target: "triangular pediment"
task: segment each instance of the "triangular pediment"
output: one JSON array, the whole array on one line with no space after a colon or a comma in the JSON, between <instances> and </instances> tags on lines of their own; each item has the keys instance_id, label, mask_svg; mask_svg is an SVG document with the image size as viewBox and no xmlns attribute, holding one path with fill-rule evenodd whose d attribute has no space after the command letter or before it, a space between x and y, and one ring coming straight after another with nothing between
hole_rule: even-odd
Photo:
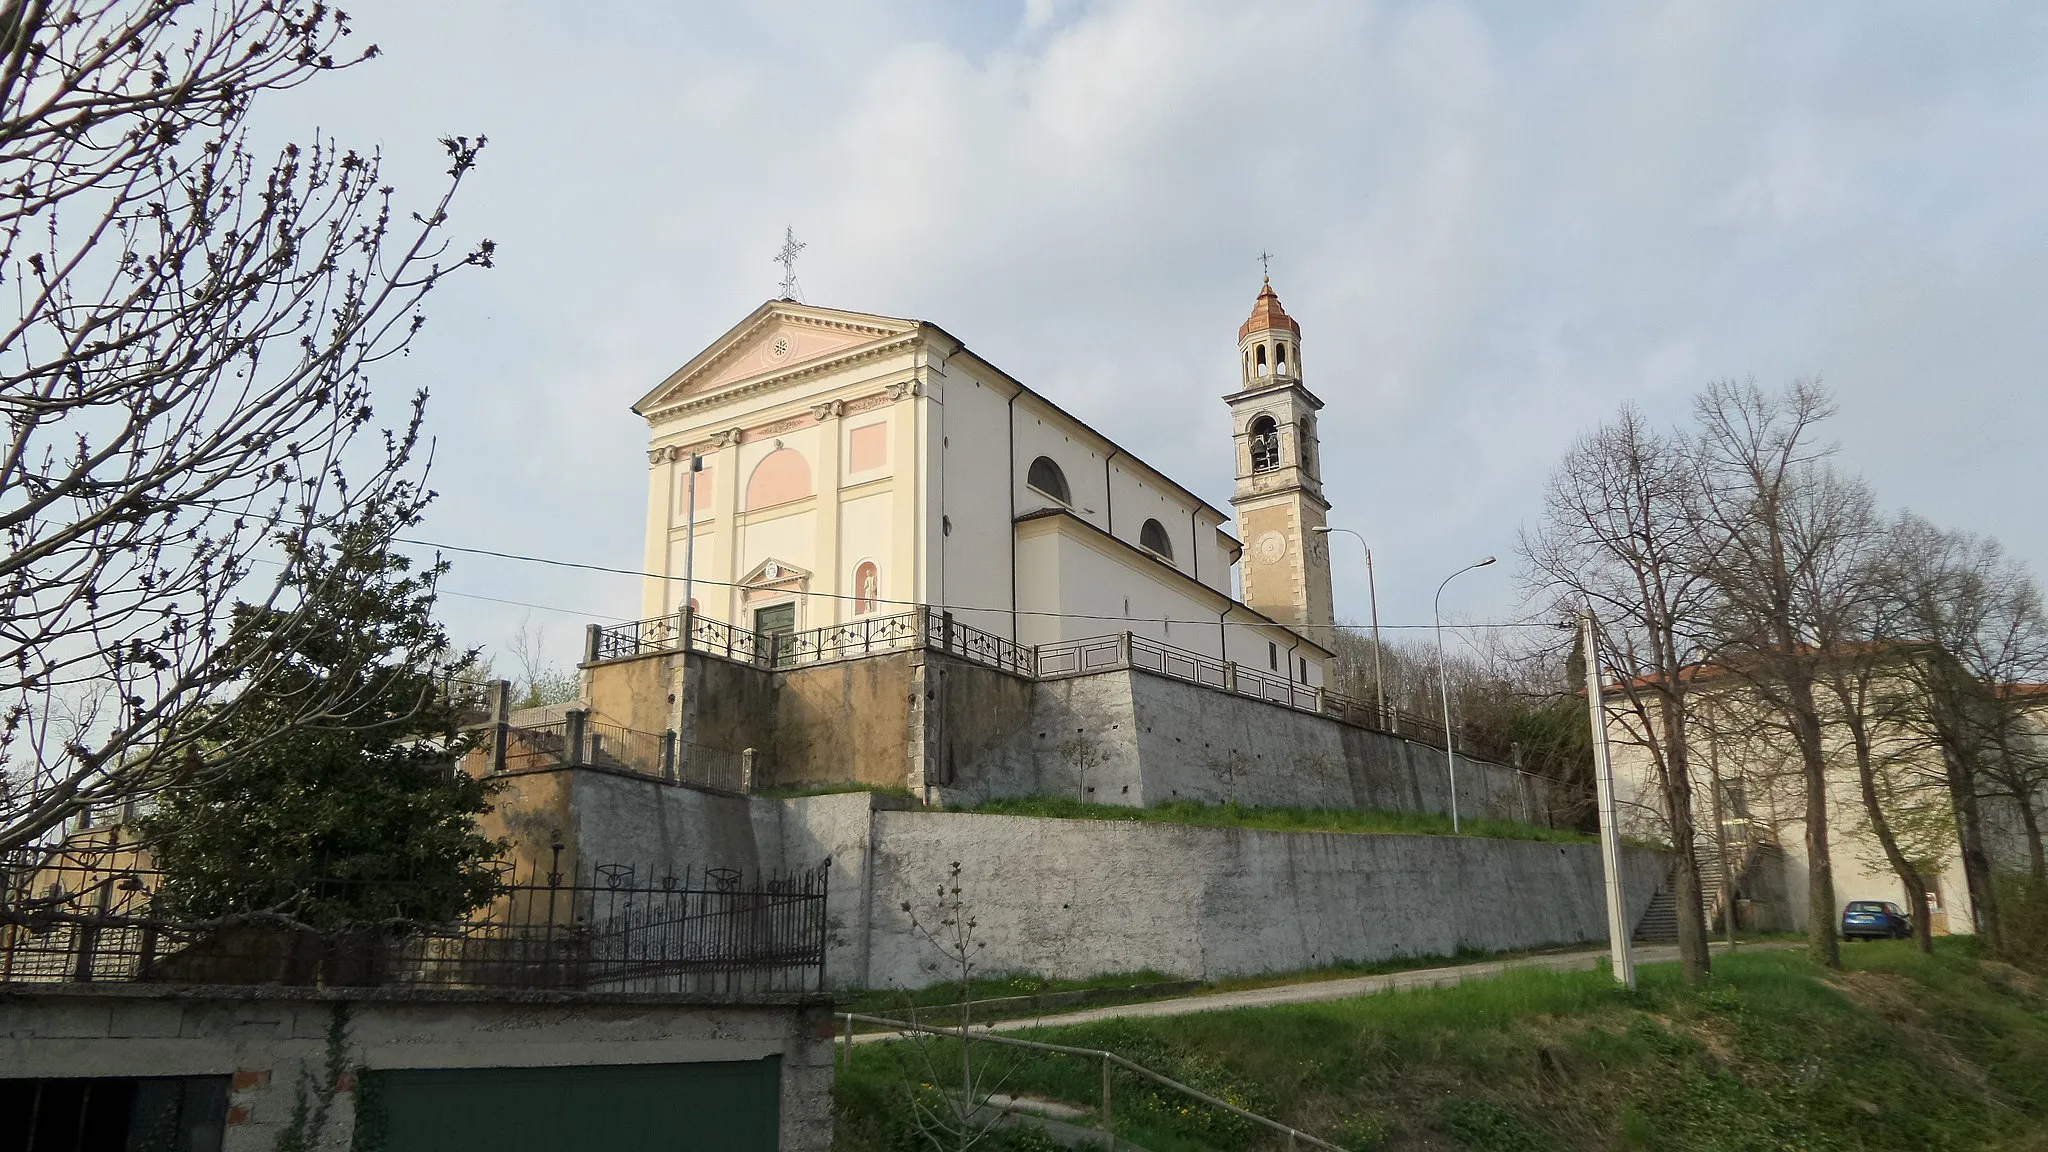
<instances>
[{"instance_id":1,"label":"triangular pediment","mask_svg":"<svg viewBox=\"0 0 2048 1152\"><path fill-rule=\"evenodd\" d=\"M812 572L771 557L759 565L738 582L744 588L806 583L812 577Z\"/></svg>"},{"instance_id":2,"label":"triangular pediment","mask_svg":"<svg viewBox=\"0 0 2048 1152\"><path fill-rule=\"evenodd\" d=\"M767 302L667 378L632 407L644 417L679 403L788 374L812 371L879 345L893 342L918 330L917 321L824 308L782 300Z\"/></svg>"}]
</instances>

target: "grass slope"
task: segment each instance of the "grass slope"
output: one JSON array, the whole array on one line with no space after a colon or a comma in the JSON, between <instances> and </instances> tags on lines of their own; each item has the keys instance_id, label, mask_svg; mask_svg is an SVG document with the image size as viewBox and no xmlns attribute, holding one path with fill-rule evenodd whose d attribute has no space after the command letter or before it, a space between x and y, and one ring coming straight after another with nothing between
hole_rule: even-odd
<instances>
[{"instance_id":1,"label":"grass slope","mask_svg":"<svg viewBox=\"0 0 2048 1152\"><path fill-rule=\"evenodd\" d=\"M1447 815L1414 812L1241 806L1236 804L1210 805L1182 800L1143 808L1088 803L1067 798L1043 796L992 800L962 811L981 814L1139 822L1156 822L1287 831L1326 831L1391 834L1452 835L1452 822ZM1569 843L1596 843L1598 836L1502 820L1468 818L1460 821L1460 834L1477 837Z\"/></svg>"},{"instance_id":2,"label":"grass slope","mask_svg":"<svg viewBox=\"0 0 2048 1152\"><path fill-rule=\"evenodd\" d=\"M1225 1099L1356 1149L1465 1149L1474 1152L1536 1152L1553 1149L2048 1149L2048 982L2003 965L1979 962L1969 940L1946 940L1935 958L1920 957L1905 942L1847 947L1848 972L1828 974L1791 951L1721 958L1710 986L1686 990L1671 964L1642 969L1642 989L1630 994L1601 973L1518 972L1494 981L1336 1002L1043 1030L1033 1037L1112 1050ZM838 1148L845 1152L892 1152L920 1146L905 1116L905 1089L938 1079L912 1044L861 1045L838 1086ZM1119 1077L1115 1087L1119 1135L1157 1152L1280 1147L1247 1123ZM1002 1069L1002 1090L1096 1106L1101 1070L1087 1061L978 1046L975 1053ZM958 1055L940 1041L926 1055L949 1079ZM1005 1135L996 1145L1044 1147L1036 1135Z\"/></svg>"}]
</instances>

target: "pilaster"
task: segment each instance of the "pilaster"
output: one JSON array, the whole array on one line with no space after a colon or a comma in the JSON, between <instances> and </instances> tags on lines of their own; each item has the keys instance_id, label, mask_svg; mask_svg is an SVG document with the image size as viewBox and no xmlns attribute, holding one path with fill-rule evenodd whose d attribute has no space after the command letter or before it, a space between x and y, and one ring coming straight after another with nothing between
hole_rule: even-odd
<instances>
[{"instance_id":1,"label":"pilaster","mask_svg":"<svg viewBox=\"0 0 2048 1152\"><path fill-rule=\"evenodd\" d=\"M807 606L808 627L835 624L851 616L851 602L842 598L853 592L840 555L841 514L839 504L843 426L843 403L836 400L814 406L810 412L819 421L818 456L815 477L816 496L813 591L826 593Z\"/></svg>"}]
</instances>

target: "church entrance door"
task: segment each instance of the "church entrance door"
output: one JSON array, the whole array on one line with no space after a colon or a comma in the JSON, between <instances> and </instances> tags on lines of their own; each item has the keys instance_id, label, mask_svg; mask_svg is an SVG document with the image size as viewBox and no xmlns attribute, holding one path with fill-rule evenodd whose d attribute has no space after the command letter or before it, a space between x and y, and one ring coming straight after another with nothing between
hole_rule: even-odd
<instances>
[{"instance_id":1,"label":"church entrance door","mask_svg":"<svg viewBox=\"0 0 2048 1152\"><path fill-rule=\"evenodd\" d=\"M754 614L754 631L762 637L792 634L796 629L796 605L793 601L758 608Z\"/></svg>"}]
</instances>

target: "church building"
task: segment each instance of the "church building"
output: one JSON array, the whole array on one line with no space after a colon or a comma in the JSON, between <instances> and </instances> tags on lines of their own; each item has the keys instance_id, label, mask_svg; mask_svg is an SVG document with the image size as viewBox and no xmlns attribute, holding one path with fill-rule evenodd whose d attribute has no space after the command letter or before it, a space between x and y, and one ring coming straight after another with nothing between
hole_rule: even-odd
<instances>
[{"instance_id":1,"label":"church building","mask_svg":"<svg viewBox=\"0 0 2048 1152\"><path fill-rule=\"evenodd\" d=\"M833 628L926 605L949 611L958 622L1025 647L1125 632L1307 687L1321 687L1330 671L1333 609L1326 542L1310 529L1326 523L1316 422L1322 403L1303 383L1301 329L1266 282L1238 334L1240 387L1229 395L1236 479L1233 519L931 323L774 300L764 304L633 405L650 426L650 489L643 616L671 616L688 604L698 617L769 635Z\"/></svg>"}]
</instances>

